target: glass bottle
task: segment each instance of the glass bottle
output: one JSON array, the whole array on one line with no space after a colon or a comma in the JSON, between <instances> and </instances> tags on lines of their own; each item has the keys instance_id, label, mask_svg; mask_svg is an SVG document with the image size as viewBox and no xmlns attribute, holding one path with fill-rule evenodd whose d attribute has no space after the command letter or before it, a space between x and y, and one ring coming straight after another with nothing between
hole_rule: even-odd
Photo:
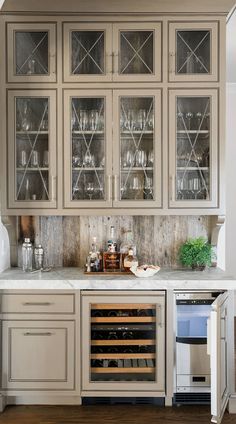
<instances>
[{"instance_id":1,"label":"glass bottle","mask_svg":"<svg viewBox=\"0 0 236 424\"><path fill-rule=\"evenodd\" d=\"M89 267L91 272L97 272L101 271L102 265L102 257L100 252L98 248L97 247L97 242L96 237L93 237L93 241L91 250L89 253L89 258L87 259L87 263L89 263ZM87 270L88 272L88 267Z\"/></svg>"},{"instance_id":2,"label":"glass bottle","mask_svg":"<svg viewBox=\"0 0 236 424\"><path fill-rule=\"evenodd\" d=\"M33 247L31 242L29 238L25 238L22 247L22 265L23 271L28 272L32 271L32 265L33 251Z\"/></svg>"},{"instance_id":3,"label":"glass bottle","mask_svg":"<svg viewBox=\"0 0 236 424\"><path fill-rule=\"evenodd\" d=\"M39 246L35 246L34 252L35 268L38 270L44 269L43 268L44 250L41 244L37 245Z\"/></svg>"},{"instance_id":4,"label":"glass bottle","mask_svg":"<svg viewBox=\"0 0 236 424\"><path fill-rule=\"evenodd\" d=\"M131 230L129 230L124 233L122 244L121 242L120 247L120 253L125 254L127 255L130 248L134 249L133 250L134 255L136 255L136 246L133 239L133 234Z\"/></svg>"},{"instance_id":5,"label":"glass bottle","mask_svg":"<svg viewBox=\"0 0 236 424\"><path fill-rule=\"evenodd\" d=\"M112 226L110 228L110 233L109 238L107 244L107 251L110 252L116 252L117 250L117 242L115 234L115 228L116 227Z\"/></svg>"},{"instance_id":6,"label":"glass bottle","mask_svg":"<svg viewBox=\"0 0 236 424\"><path fill-rule=\"evenodd\" d=\"M28 131L32 129L32 123L31 119L32 117L32 113L31 109L30 102L29 100L25 100L25 101L23 104L22 119L21 126L23 131Z\"/></svg>"},{"instance_id":7,"label":"glass bottle","mask_svg":"<svg viewBox=\"0 0 236 424\"><path fill-rule=\"evenodd\" d=\"M124 257L124 270L127 272L129 272L131 267L134 266L138 266L138 262L137 258L134 254L133 249L129 249L128 255Z\"/></svg>"}]
</instances>

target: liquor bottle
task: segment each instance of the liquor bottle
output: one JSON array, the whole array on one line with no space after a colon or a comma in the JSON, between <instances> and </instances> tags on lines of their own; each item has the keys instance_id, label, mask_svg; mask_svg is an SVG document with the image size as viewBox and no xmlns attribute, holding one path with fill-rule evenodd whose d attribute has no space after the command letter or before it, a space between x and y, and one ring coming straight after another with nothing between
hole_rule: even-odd
<instances>
[{"instance_id":1,"label":"liquor bottle","mask_svg":"<svg viewBox=\"0 0 236 424\"><path fill-rule=\"evenodd\" d=\"M115 228L116 227L112 226L110 228L110 233L109 238L107 244L107 250L108 252L112 252L112 253L117 251L117 242L115 234Z\"/></svg>"},{"instance_id":2,"label":"liquor bottle","mask_svg":"<svg viewBox=\"0 0 236 424\"><path fill-rule=\"evenodd\" d=\"M97 242L96 237L93 237L93 241L92 246L87 259L87 265L86 263L87 268L87 272L98 272L102 270L102 257L100 252L98 248L97 247Z\"/></svg>"},{"instance_id":3,"label":"liquor bottle","mask_svg":"<svg viewBox=\"0 0 236 424\"><path fill-rule=\"evenodd\" d=\"M138 267L138 262L137 258L134 254L133 249L129 249L128 255L124 257L124 270L127 272L129 272L131 267L134 266Z\"/></svg>"},{"instance_id":4,"label":"liquor bottle","mask_svg":"<svg viewBox=\"0 0 236 424\"><path fill-rule=\"evenodd\" d=\"M123 236L123 240L121 244L120 245L120 253L125 254L127 255L129 250L129 249L133 249L134 255L136 255L136 246L133 239L133 234L131 230L129 230L125 232Z\"/></svg>"}]
</instances>

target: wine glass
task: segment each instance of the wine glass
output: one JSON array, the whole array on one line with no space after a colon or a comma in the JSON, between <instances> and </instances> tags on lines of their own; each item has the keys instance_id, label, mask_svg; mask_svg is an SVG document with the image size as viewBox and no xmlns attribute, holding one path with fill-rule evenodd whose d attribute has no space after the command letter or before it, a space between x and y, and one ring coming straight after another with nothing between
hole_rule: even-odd
<instances>
[{"instance_id":1,"label":"wine glass","mask_svg":"<svg viewBox=\"0 0 236 424\"><path fill-rule=\"evenodd\" d=\"M98 120L98 111L96 110L91 110L89 116L89 128L91 131L95 131L97 130Z\"/></svg>"},{"instance_id":2,"label":"wine glass","mask_svg":"<svg viewBox=\"0 0 236 424\"><path fill-rule=\"evenodd\" d=\"M128 167L132 167L134 164L134 155L132 151L131 150L127 150L127 151L124 158L123 166L124 168Z\"/></svg>"},{"instance_id":3,"label":"wine glass","mask_svg":"<svg viewBox=\"0 0 236 424\"><path fill-rule=\"evenodd\" d=\"M152 149L150 152L149 150L147 163L149 167L153 167L154 163L154 153Z\"/></svg>"},{"instance_id":4,"label":"wine glass","mask_svg":"<svg viewBox=\"0 0 236 424\"><path fill-rule=\"evenodd\" d=\"M190 132L191 128L191 121L193 117L193 113L191 112L187 112L186 115L187 121L188 119L188 129Z\"/></svg>"},{"instance_id":5,"label":"wine glass","mask_svg":"<svg viewBox=\"0 0 236 424\"><path fill-rule=\"evenodd\" d=\"M95 188L94 183L92 182L87 182L85 189L86 194L88 195L90 200L92 200L93 194L94 196Z\"/></svg>"},{"instance_id":6,"label":"wine glass","mask_svg":"<svg viewBox=\"0 0 236 424\"><path fill-rule=\"evenodd\" d=\"M93 154L86 152L88 153L85 153L83 161L83 166L86 167L93 167L94 165L94 155L91 155Z\"/></svg>"},{"instance_id":7,"label":"wine glass","mask_svg":"<svg viewBox=\"0 0 236 424\"><path fill-rule=\"evenodd\" d=\"M138 150L140 151L136 151L136 162L135 162L137 167L145 167L147 163L147 156L145 151L143 150Z\"/></svg>"}]
</instances>

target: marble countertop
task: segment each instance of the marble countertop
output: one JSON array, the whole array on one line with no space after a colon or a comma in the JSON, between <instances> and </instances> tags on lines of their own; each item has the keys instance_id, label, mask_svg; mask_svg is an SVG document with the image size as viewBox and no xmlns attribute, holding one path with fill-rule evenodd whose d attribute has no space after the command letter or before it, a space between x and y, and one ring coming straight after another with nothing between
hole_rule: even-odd
<instances>
[{"instance_id":1,"label":"marble countertop","mask_svg":"<svg viewBox=\"0 0 236 424\"><path fill-rule=\"evenodd\" d=\"M147 290L170 289L227 289L236 290L236 279L217 268L212 268L201 271L189 271L177 269L162 268L154 277L146 278L138 278L133 275L116 275L112 274L108 275L85 275L82 269L76 268L62 268L54 269L49 272L26 273L17 268L12 268L0 274L0 290L33 289L61 289L65 290L72 289L105 290Z\"/></svg>"}]
</instances>

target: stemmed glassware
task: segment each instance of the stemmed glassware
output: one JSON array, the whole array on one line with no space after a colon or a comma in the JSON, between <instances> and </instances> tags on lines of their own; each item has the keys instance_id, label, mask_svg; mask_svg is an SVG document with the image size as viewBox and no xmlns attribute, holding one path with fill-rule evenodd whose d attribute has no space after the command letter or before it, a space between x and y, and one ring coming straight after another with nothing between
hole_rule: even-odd
<instances>
[{"instance_id":1,"label":"stemmed glassware","mask_svg":"<svg viewBox=\"0 0 236 424\"><path fill-rule=\"evenodd\" d=\"M188 129L190 132L191 128L191 121L193 117L193 113L191 112L187 112L186 115L187 121L188 119Z\"/></svg>"},{"instance_id":2,"label":"stemmed glassware","mask_svg":"<svg viewBox=\"0 0 236 424\"><path fill-rule=\"evenodd\" d=\"M137 167L145 167L147 163L147 156L145 151L143 150L138 150L140 151L136 151L136 159L135 163Z\"/></svg>"}]
</instances>

